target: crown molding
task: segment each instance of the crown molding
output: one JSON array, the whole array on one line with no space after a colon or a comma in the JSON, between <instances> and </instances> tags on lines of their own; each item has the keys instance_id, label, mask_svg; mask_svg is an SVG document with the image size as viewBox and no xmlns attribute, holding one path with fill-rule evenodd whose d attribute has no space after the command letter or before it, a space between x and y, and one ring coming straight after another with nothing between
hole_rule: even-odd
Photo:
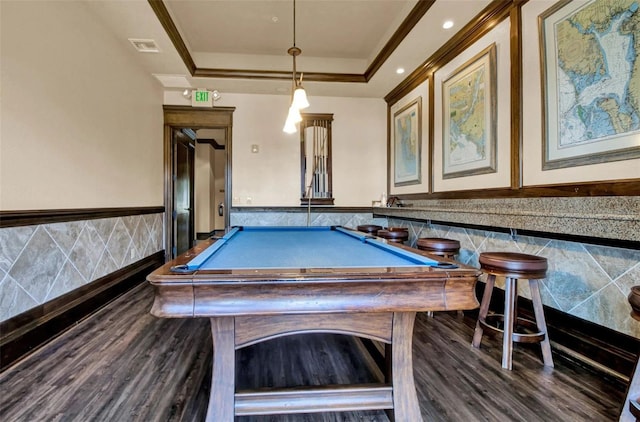
<instances>
[{"instance_id":1,"label":"crown molding","mask_svg":"<svg viewBox=\"0 0 640 422\"><path fill-rule=\"evenodd\" d=\"M254 69L218 69L198 67L193 59L166 6L162 0L147 0L183 61L192 77L279 80L291 80L291 72L285 71L270 71ZM305 81L324 82L367 83L375 74L413 28L437 0L419 0L363 74L352 73L304 72Z\"/></svg>"}]
</instances>

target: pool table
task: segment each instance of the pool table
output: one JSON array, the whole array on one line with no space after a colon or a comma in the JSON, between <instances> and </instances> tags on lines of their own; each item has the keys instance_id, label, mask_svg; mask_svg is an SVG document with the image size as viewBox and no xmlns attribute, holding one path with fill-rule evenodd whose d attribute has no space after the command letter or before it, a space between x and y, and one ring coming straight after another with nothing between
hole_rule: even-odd
<instances>
[{"instance_id":1,"label":"pool table","mask_svg":"<svg viewBox=\"0 0 640 422\"><path fill-rule=\"evenodd\" d=\"M479 270L367 234L341 227L234 227L221 238L204 242L153 272L147 278L156 291L151 313L156 316L170 318L209 318L214 346L211 390L206 421L233 421L235 416L247 415L383 409L392 412L397 422L422 421L414 384L412 360L412 333L416 312L475 309L478 305L474 290ZM380 384L327 386L310 386L305 388L235 391L235 350L281 336L315 332L346 334L385 343L387 357L386 380Z\"/></svg>"}]
</instances>

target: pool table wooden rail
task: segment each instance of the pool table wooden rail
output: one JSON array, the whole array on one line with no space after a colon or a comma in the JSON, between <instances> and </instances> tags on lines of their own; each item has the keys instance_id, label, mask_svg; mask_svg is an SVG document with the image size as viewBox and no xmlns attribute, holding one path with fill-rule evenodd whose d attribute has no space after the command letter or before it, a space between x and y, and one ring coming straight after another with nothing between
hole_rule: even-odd
<instances>
[{"instance_id":1,"label":"pool table wooden rail","mask_svg":"<svg viewBox=\"0 0 640 422\"><path fill-rule=\"evenodd\" d=\"M455 269L441 269L430 267L362 268L273 269L256 271L252 270L206 270L183 274L171 273L171 267L188 261L207 247L211 242L204 242L178 258L153 272L147 278L157 291L151 313L157 317L183 318L240 315L272 315L305 313L350 312L436 311L476 309L479 305L475 295L475 284L480 273L478 269L461 265ZM432 256L422 251L403 247L426 256Z\"/></svg>"},{"instance_id":2,"label":"pool table wooden rail","mask_svg":"<svg viewBox=\"0 0 640 422\"><path fill-rule=\"evenodd\" d=\"M196 279L165 283L160 280L148 278L157 291L151 313L159 317L204 317L238 315L272 315L306 313L348 312L433 311L476 309L478 305L474 290L477 277L473 273L458 276L447 271L439 273L408 273L406 278L364 278L348 279L344 277L316 278L301 280L274 280L234 282L230 283L207 279Z\"/></svg>"}]
</instances>

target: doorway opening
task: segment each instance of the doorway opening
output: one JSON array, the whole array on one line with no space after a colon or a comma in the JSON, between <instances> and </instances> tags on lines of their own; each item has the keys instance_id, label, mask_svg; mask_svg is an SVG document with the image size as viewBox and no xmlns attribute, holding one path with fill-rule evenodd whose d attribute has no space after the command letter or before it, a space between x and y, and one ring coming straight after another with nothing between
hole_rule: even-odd
<instances>
[{"instance_id":1,"label":"doorway opening","mask_svg":"<svg viewBox=\"0 0 640 422\"><path fill-rule=\"evenodd\" d=\"M210 128L196 129L195 160L194 169L195 173L195 240L203 240L226 232L225 216L227 203L224 197L225 192L226 144L226 130L221 128L211 129Z\"/></svg>"},{"instance_id":2,"label":"doorway opening","mask_svg":"<svg viewBox=\"0 0 640 422\"><path fill-rule=\"evenodd\" d=\"M201 109L184 106L164 106L165 141L164 145L165 169L165 259L170 260L194 246L197 241L225 232L229 225L228 203L230 205L231 187L232 115L235 107L217 107L213 109Z\"/></svg>"}]
</instances>

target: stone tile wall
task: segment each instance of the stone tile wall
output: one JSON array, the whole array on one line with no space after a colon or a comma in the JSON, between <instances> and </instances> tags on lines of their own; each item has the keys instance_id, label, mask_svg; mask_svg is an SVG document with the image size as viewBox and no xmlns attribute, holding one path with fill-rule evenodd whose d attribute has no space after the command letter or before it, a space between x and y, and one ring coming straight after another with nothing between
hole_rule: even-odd
<instances>
[{"instance_id":1,"label":"stone tile wall","mask_svg":"<svg viewBox=\"0 0 640 422\"><path fill-rule=\"evenodd\" d=\"M640 338L640 324L631 318L629 305L627 299L631 286L640 284L640 251L636 250L611 247L518 235L512 236L508 233L471 229L390 218L381 225L408 227L410 235L409 243L414 246L418 237L442 237L460 240L461 250L457 259L461 262L479 268L478 256L483 251L504 251L519 252L546 257L548 261L549 269L547 278L541 282L541 295L544 304L569 314L635 337ZM530 299L528 283L519 283L519 294ZM497 279L497 286L503 288L503 281Z\"/></svg>"},{"instance_id":2,"label":"stone tile wall","mask_svg":"<svg viewBox=\"0 0 640 422\"><path fill-rule=\"evenodd\" d=\"M157 252L163 249L163 213L141 215L8 228L0 228L0 322L53 299Z\"/></svg>"},{"instance_id":3,"label":"stone tile wall","mask_svg":"<svg viewBox=\"0 0 640 422\"><path fill-rule=\"evenodd\" d=\"M350 227L366 224L410 227L410 244L414 246L417 237L449 237L461 241L461 250L458 260L469 265L479 267L478 256L483 251L517 251L546 257L549 262L549 275L541 284L543 301L546 305L626 334L640 338L640 325L630 317L630 308L626 298L632 285L640 285L640 251L534 237L434 224L383 217L375 218L369 213L332 212L328 211L310 213L310 226L339 225ZM163 248L162 214L146 215L0 229L0 322L5 320L156 252ZM306 212L243 211L230 214L231 225L281 226L308 225ZM520 283L520 294L529 299L528 283Z\"/></svg>"},{"instance_id":4,"label":"stone tile wall","mask_svg":"<svg viewBox=\"0 0 640 422\"><path fill-rule=\"evenodd\" d=\"M359 225L372 224L383 226L387 223L387 218L374 218L371 213L362 213L332 212L329 208L327 211L317 212L311 212L308 219L307 213L302 211L292 212L283 212L273 211L263 212L259 211L253 212L232 212L230 215L230 226L307 226L307 220L309 219L309 226L323 226L338 225L346 227L355 228Z\"/></svg>"}]
</instances>

